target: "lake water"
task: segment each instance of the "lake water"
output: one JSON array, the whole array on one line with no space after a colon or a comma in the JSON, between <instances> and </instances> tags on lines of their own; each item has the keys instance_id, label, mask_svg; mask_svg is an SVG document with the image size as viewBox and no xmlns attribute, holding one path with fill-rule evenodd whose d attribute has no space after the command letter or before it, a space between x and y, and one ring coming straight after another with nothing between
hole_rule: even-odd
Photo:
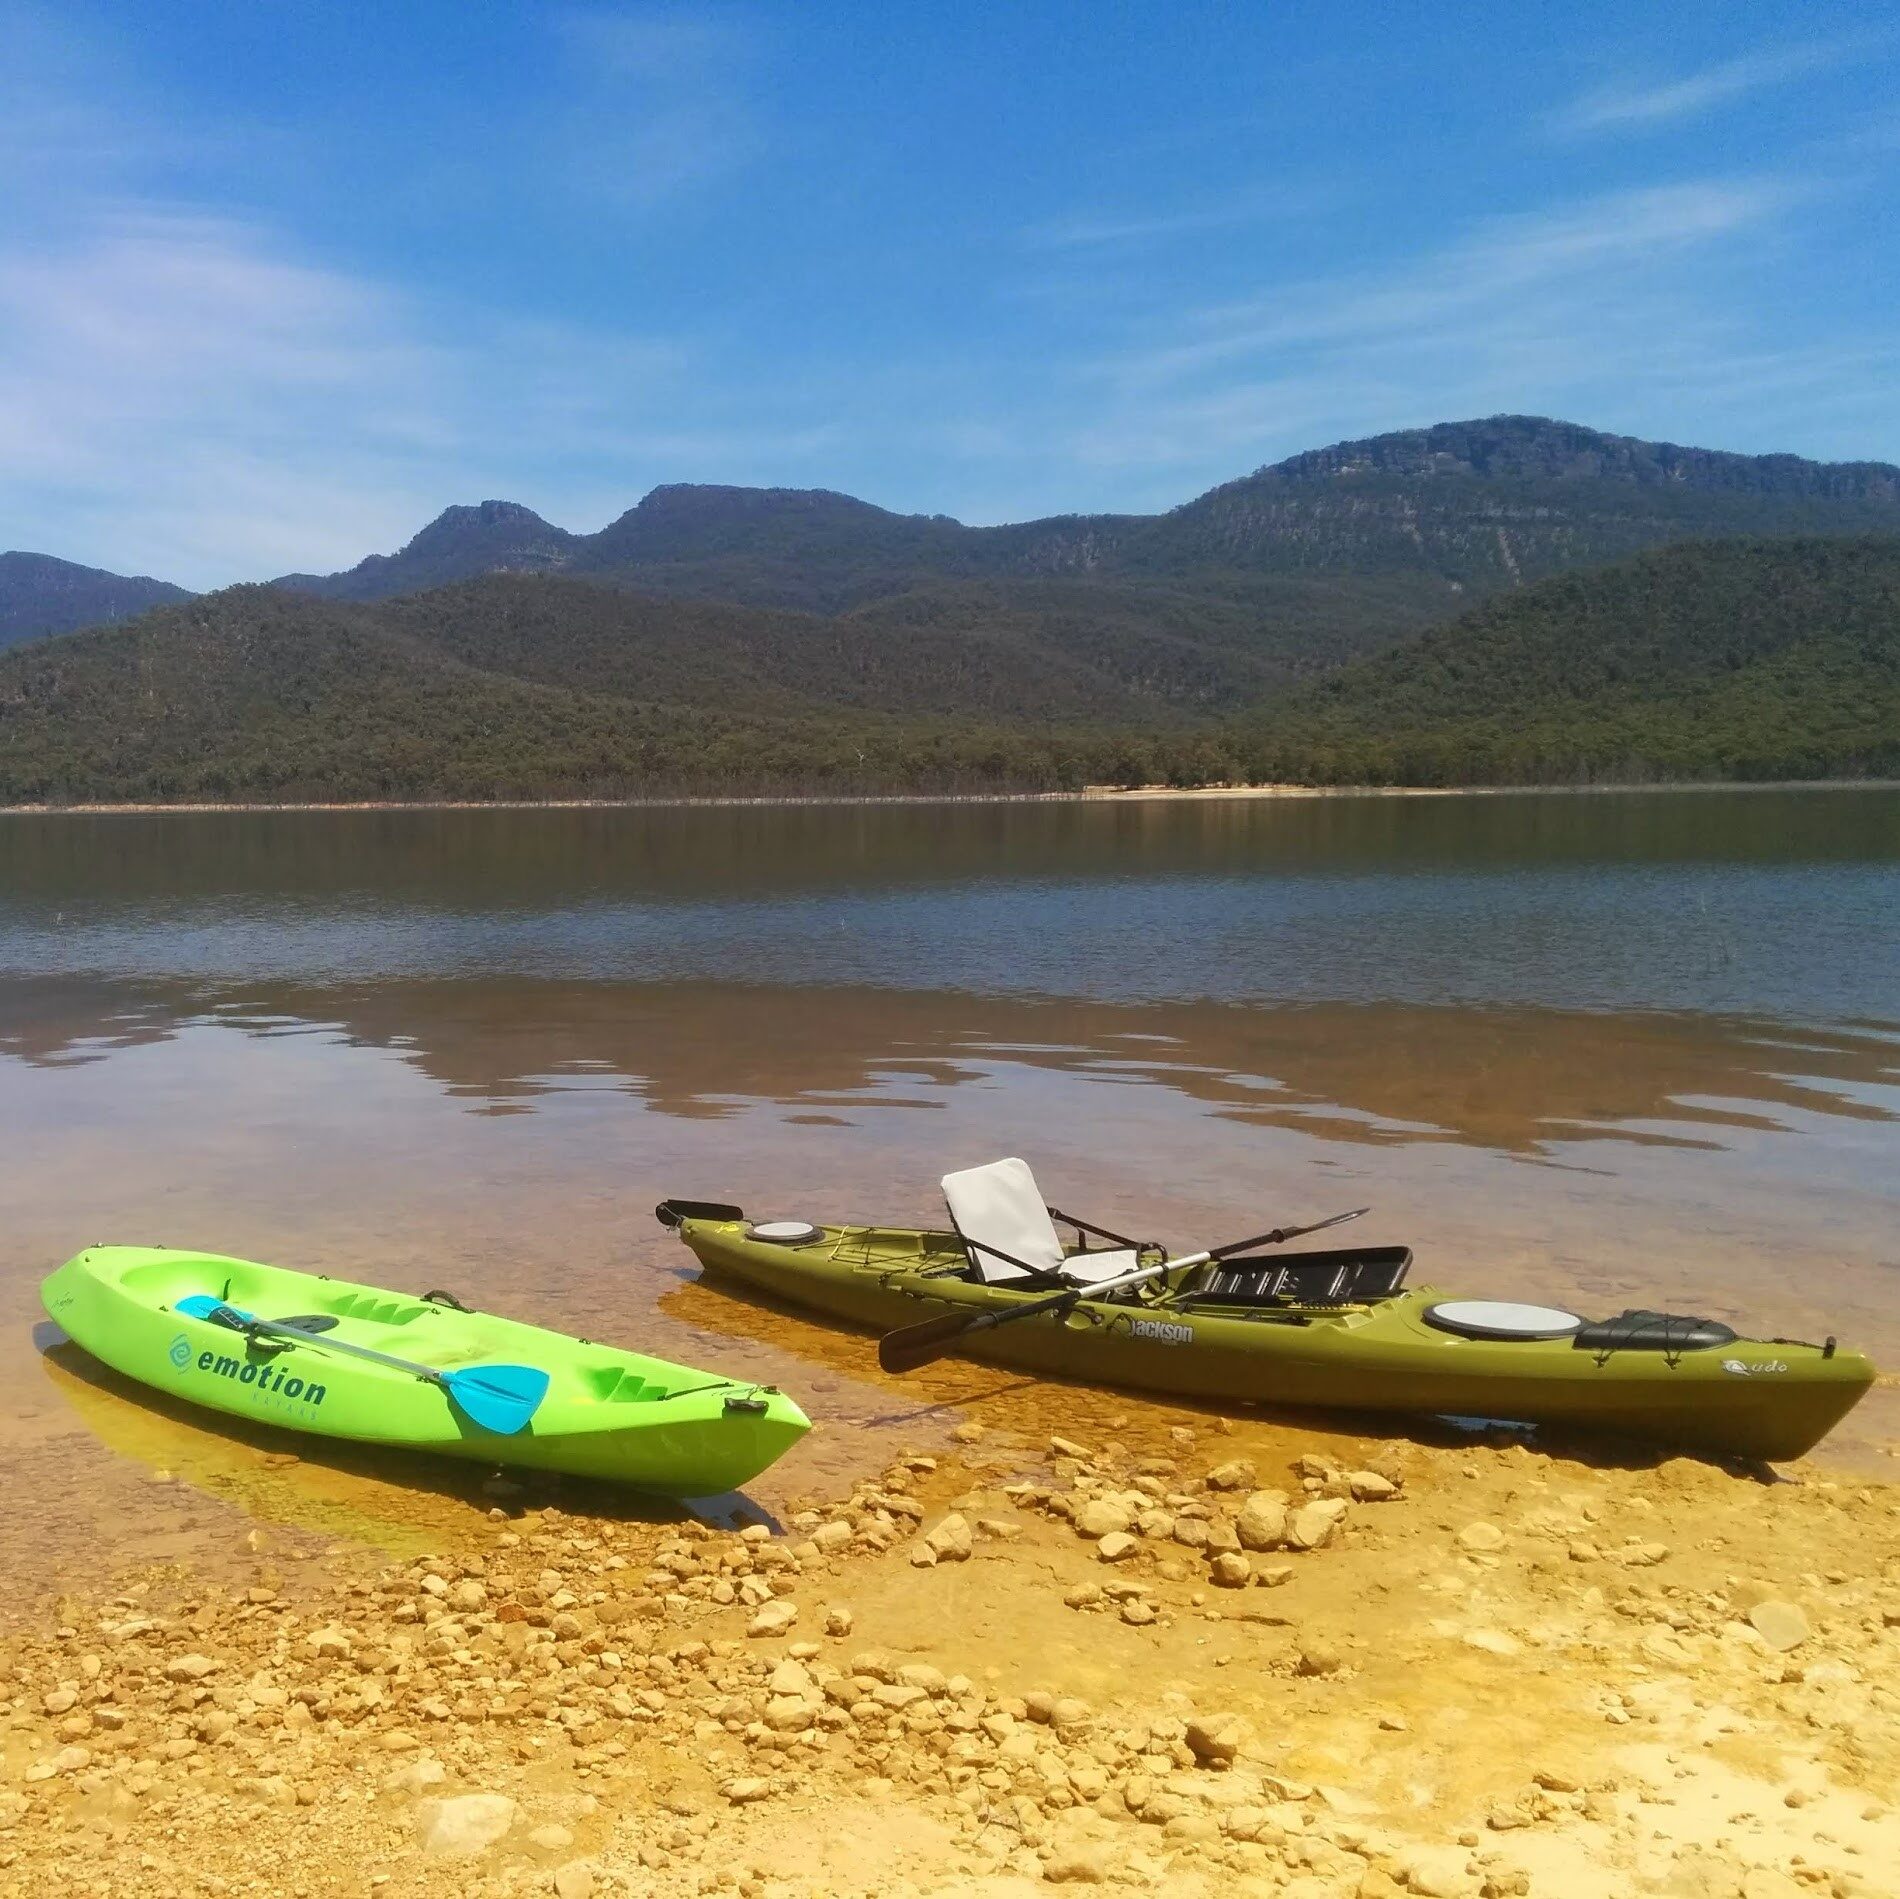
<instances>
[{"instance_id":1,"label":"lake water","mask_svg":"<svg viewBox=\"0 0 1900 1899\"><path fill-rule=\"evenodd\" d=\"M900 1384L875 1372L870 1345L700 1286L650 1208L669 1192L740 1200L758 1214L930 1220L940 1173L1010 1152L1031 1158L1051 1198L1115 1227L1200 1244L1370 1201L1363 1239L1411 1243L1425 1281L1611 1309L1653 1302L1776 1333L1838 1334L1900 1368L1900 792L1833 791L591 811L391 812L0 818L0 1434L32 1585L106 1557L198 1555L259 1519L286 1536L431 1537L466 1503L432 1468L310 1456L153 1406L36 1327L38 1278L91 1240L194 1245L397 1285L450 1284L475 1303L787 1384L825 1425L758 1492L768 1508L972 1415L1032 1430L1083 1412L1133 1428L1175 1415L1124 1395L1052 1391L954 1362ZM1850 1463L1900 1434L1892 1387L1876 1391L1830 1449Z\"/></svg>"}]
</instances>

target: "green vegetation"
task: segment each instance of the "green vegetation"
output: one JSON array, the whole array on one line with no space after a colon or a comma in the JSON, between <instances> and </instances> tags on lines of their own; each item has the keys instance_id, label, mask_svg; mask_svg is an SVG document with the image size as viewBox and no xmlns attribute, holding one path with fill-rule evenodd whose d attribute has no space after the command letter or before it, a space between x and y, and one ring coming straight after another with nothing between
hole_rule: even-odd
<instances>
[{"instance_id":1,"label":"green vegetation","mask_svg":"<svg viewBox=\"0 0 1900 1899\"><path fill-rule=\"evenodd\" d=\"M244 587L0 655L0 800L271 800L963 791L1236 780L1443 785L1674 778L1796 778L1900 773L1900 537L1692 543L1537 583L1371 658L1325 672L1239 596L1215 611L1167 589L1050 582L948 584L833 617L648 597L566 580L507 574L373 606L320 600L266 587Z\"/></svg>"},{"instance_id":2,"label":"green vegetation","mask_svg":"<svg viewBox=\"0 0 1900 1899\"><path fill-rule=\"evenodd\" d=\"M1690 544L1608 568L1560 577L1484 606L1451 625L1322 681L1256 719L1241 752L1248 776L1344 783L1456 784L1719 778L1765 780L1900 773L1900 538Z\"/></svg>"}]
</instances>

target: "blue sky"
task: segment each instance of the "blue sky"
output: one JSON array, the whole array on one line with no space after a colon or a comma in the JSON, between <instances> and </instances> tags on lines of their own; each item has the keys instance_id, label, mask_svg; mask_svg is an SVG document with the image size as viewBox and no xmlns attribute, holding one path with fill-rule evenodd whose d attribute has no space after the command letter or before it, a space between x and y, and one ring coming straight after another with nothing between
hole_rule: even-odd
<instances>
[{"instance_id":1,"label":"blue sky","mask_svg":"<svg viewBox=\"0 0 1900 1899\"><path fill-rule=\"evenodd\" d=\"M596 6L223 0L0 4L0 543L198 585L343 564L398 544L448 502L505 496L587 531L673 479L838 487L897 509L992 522L1064 510L1156 510L1304 446L1440 419L1518 409L1707 446L1900 460L1899 28L1874 7L1719 5L959 4Z\"/></svg>"}]
</instances>

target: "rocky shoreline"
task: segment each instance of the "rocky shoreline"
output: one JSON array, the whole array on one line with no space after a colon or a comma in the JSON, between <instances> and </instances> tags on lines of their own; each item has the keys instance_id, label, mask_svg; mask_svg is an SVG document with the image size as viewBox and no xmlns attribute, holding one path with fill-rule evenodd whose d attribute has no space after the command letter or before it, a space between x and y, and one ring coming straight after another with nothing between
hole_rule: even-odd
<instances>
[{"instance_id":1,"label":"rocky shoreline","mask_svg":"<svg viewBox=\"0 0 1900 1899\"><path fill-rule=\"evenodd\" d=\"M0 1640L0 1891L24 1894L593 1895L1030 1895L1054 1884L1175 1896L1755 1899L1889 1894L1900 1855L1900 1487L1809 1470L1777 1483L1679 1459L1635 1466L1581 1461L1511 1441L1366 1443L1294 1454L1249 1425L1215 1421L1157 1442L1029 1442L963 1423L951 1454L908 1454L839 1500L799 1502L784 1525L627 1522L542 1503L505 1484L440 1556L379 1568L360 1554L287 1582L262 1531L236 1583L130 1576Z\"/></svg>"}]
</instances>

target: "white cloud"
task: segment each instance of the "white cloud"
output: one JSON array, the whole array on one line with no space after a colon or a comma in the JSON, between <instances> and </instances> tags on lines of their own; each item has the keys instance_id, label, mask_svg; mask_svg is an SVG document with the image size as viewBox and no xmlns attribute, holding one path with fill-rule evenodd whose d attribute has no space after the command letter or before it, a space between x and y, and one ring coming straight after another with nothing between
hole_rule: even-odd
<instances>
[{"instance_id":1,"label":"white cloud","mask_svg":"<svg viewBox=\"0 0 1900 1899\"><path fill-rule=\"evenodd\" d=\"M692 474L820 453L829 430L682 426L676 396L692 358L671 341L459 314L453 325L376 283L288 255L260 229L236 220L143 210L100 215L77 237L0 250L0 515L9 543L200 585L345 564L400 541L451 499L520 494L561 519L578 497L632 499L618 474L630 464Z\"/></svg>"},{"instance_id":2,"label":"white cloud","mask_svg":"<svg viewBox=\"0 0 1900 1899\"><path fill-rule=\"evenodd\" d=\"M1567 134L1654 127L1692 117L1757 91L1792 82L1800 77L1844 62L1858 50L1858 43L1833 42L1796 46L1731 59L1674 80L1647 84L1624 84L1598 89L1576 100L1552 117L1552 129Z\"/></svg>"},{"instance_id":3,"label":"white cloud","mask_svg":"<svg viewBox=\"0 0 1900 1899\"><path fill-rule=\"evenodd\" d=\"M1088 425L1066 439L1078 459L1101 468L1141 468L1263 458L1334 437L1501 409L1567 411L1581 398L1598 420L1605 386L1652 397L1694 384L1726 397L1716 366L1737 353L1721 298L1702 298L1686 259L1720 257L1723 244L1762 243L1764 227L1801 197L1801 187L1785 179L1705 181L1617 193L1577 205L1489 219L1452 243L1383 273L1289 283L1269 296L1175 315L1170 335L1098 360L1092 373L1110 393ZM1810 360L1803 381L1822 373Z\"/></svg>"}]
</instances>

